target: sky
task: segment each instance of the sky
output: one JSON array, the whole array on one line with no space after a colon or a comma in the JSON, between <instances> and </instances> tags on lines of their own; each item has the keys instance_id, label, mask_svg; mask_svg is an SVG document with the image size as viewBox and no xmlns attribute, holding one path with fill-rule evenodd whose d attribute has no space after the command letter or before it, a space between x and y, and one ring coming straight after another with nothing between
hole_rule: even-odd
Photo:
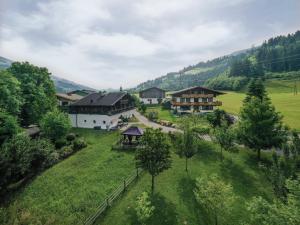
<instances>
[{"instance_id":1,"label":"sky","mask_svg":"<svg viewBox=\"0 0 300 225\"><path fill-rule=\"evenodd\" d=\"M16 61L26 61L39 66L47 67L52 74L97 89L117 88L121 87L126 88L133 87L142 82L164 75L169 72L177 71L187 66L228 54L243 49L258 45L268 38L295 32L300 29L300 0L294 0L134 0L5 0L0 0L0 56Z\"/></svg>"}]
</instances>

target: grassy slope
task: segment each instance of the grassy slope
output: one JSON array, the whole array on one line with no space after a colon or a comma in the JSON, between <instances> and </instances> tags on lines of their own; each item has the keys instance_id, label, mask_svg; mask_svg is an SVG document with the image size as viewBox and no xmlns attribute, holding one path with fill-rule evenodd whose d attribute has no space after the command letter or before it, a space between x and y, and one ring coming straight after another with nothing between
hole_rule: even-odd
<instances>
[{"instance_id":1,"label":"grassy slope","mask_svg":"<svg viewBox=\"0 0 300 225\"><path fill-rule=\"evenodd\" d=\"M203 152L193 157L189 163L189 174L186 174L184 170L185 160L173 155L173 161L172 168L159 175L156 180L156 188L155 205L156 209L153 219L149 224L154 225L158 224L165 225L188 224L199 225L210 224L202 209L196 204L193 193L194 185L194 179L199 176L209 175L213 173L217 174L226 182L232 184L235 193L238 197L233 209L231 224L238 224L239 219L247 220L247 214L245 211L245 202L254 196L261 195L269 199L273 198L272 191L263 174L256 169L257 165L253 159L252 152L242 151L238 154L230 154L226 153L226 158L223 165L219 162L218 148L211 143L205 143ZM135 201L138 195L145 191L150 191L150 176L146 174L108 211L104 217L98 219L96 224L103 225L109 225L138 224L134 213Z\"/></svg>"},{"instance_id":2,"label":"grassy slope","mask_svg":"<svg viewBox=\"0 0 300 225\"><path fill-rule=\"evenodd\" d=\"M292 128L300 130L300 93L296 97L293 93L294 82L289 80L290 81L280 80L266 80L266 86L268 94L271 99L273 104L276 108L277 111L281 112L284 117L284 122ZM244 93L234 92L228 92L227 94L219 97L220 100L224 102L222 108L233 114L238 114L242 105L242 101L246 95ZM298 88L299 92L300 92L299 81L298 84Z\"/></svg>"},{"instance_id":3,"label":"grassy slope","mask_svg":"<svg viewBox=\"0 0 300 225\"><path fill-rule=\"evenodd\" d=\"M120 184L123 178L126 178L130 172L134 169L133 155L120 152L115 152L111 151L111 145L118 137L118 133L114 132L106 133L102 131L86 130L75 130L85 137L89 145L87 148L80 151L74 155L52 167L40 175L17 196L14 202L7 210L12 220L17 215L32 224L38 224L39 220L43 224L81 224L95 209L108 193Z\"/></svg>"}]
</instances>

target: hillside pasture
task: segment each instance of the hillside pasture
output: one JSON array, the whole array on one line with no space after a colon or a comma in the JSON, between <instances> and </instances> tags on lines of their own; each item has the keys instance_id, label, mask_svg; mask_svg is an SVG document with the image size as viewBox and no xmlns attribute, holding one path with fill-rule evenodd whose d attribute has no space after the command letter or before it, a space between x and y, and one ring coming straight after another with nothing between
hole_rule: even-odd
<instances>
[{"instance_id":1,"label":"hillside pasture","mask_svg":"<svg viewBox=\"0 0 300 225\"><path fill-rule=\"evenodd\" d=\"M116 152L111 150L111 146L119 137L118 132L112 132L98 131L86 129L77 129L73 131L78 133L84 137L88 143L88 147L83 149L67 159L57 164L44 172L37 177L20 192L4 210L4 214L7 215L6 224L83 224L86 218L95 212L96 209L99 205L112 190L119 186L126 177L134 170L135 166L133 159L133 153Z\"/></svg>"},{"instance_id":2,"label":"hillside pasture","mask_svg":"<svg viewBox=\"0 0 300 225\"><path fill-rule=\"evenodd\" d=\"M286 80L267 80L265 83L268 94L271 100L277 111L281 113L284 117L283 119L284 123L288 125L289 127L300 131L300 82L297 83L298 89L298 95L294 95L293 90L295 82L290 80L284 81ZM221 108L233 114L238 114L242 105L242 102L245 97L245 93L241 92L225 92L228 93L219 97L223 104Z\"/></svg>"}]
</instances>

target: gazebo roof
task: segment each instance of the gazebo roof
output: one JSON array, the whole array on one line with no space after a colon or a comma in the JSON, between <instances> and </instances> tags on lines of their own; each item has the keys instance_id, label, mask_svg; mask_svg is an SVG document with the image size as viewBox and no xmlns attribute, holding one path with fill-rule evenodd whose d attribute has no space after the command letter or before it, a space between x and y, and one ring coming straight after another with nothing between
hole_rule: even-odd
<instances>
[{"instance_id":1,"label":"gazebo roof","mask_svg":"<svg viewBox=\"0 0 300 225\"><path fill-rule=\"evenodd\" d=\"M136 136L142 136L143 134L143 129L140 128L135 126L132 126L126 129L126 130L122 132L123 135Z\"/></svg>"}]
</instances>

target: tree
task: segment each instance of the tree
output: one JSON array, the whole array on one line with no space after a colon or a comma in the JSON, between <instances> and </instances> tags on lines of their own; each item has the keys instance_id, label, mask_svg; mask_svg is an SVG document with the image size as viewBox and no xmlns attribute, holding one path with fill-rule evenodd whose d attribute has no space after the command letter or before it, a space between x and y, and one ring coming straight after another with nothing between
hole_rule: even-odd
<instances>
[{"instance_id":1,"label":"tree","mask_svg":"<svg viewBox=\"0 0 300 225\"><path fill-rule=\"evenodd\" d=\"M240 120L238 126L238 138L242 144L248 147L254 149L257 153L257 157L260 161L260 153L261 149L265 149L273 147L280 147L282 143L286 140L286 131L282 125L282 116L277 112L275 110L274 106L272 106L270 101L266 96L261 99L255 97L251 97L248 101L244 103L240 113Z\"/></svg>"},{"instance_id":2,"label":"tree","mask_svg":"<svg viewBox=\"0 0 300 225\"><path fill-rule=\"evenodd\" d=\"M235 196L234 195L232 186L223 182L216 174L213 174L208 177L201 177L196 179L196 187L194 191L195 196L198 203L205 209L206 209L215 225L221 224L226 221L227 217L232 209L233 204L235 200Z\"/></svg>"},{"instance_id":3,"label":"tree","mask_svg":"<svg viewBox=\"0 0 300 225\"><path fill-rule=\"evenodd\" d=\"M186 124L183 129L183 134L179 134L177 137L175 144L176 152L180 157L184 157L185 159L185 171L188 172L188 159L194 156L197 152L197 138L195 133L191 129L189 124Z\"/></svg>"},{"instance_id":4,"label":"tree","mask_svg":"<svg viewBox=\"0 0 300 225\"><path fill-rule=\"evenodd\" d=\"M22 125L34 124L38 123L42 116L56 108L56 100L54 84L50 77L51 74L48 72L47 68L43 68L32 65L27 62L24 63L14 62L8 70L20 83L21 94L24 100L24 104L22 105L20 117Z\"/></svg>"},{"instance_id":5,"label":"tree","mask_svg":"<svg viewBox=\"0 0 300 225\"><path fill-rule=\"evenodd\" d=\"M248 89L247 95L244 101L245 102L249 101L251 98L252 97L256 97L260 99L262 101L265 96L266 96L266 92L265 87L262 80L260 79L252 79L249 84Z\"/></svg>"},{"instance_id":6,"label":"tree","mask_svg":"<svg viewBox=\"0 0 300 225\"><path fill-rule=\"evenodd\" d=\"M154 179L158 174L167 169L171 167L171 163L170 146L168 142L167 137L162 133L160 129L147 128L141 140L142 147L137 149L135 158L136 160L137 166L142 168L147 171L148 171L152 178L152 183L151 185L152 195L154 191Z\"/></svg>"},{"instance_id":7,"label":"tree","mask_svg":"<svg viewBox=\"0 0 300 225\"><path fill-rule=\"evenodd\" d=\"M9 72L4 70L5 71L0 71L0 107L8 113L14 116L18 116L23 102L20 91L20 84L18 80L10 73Z\"/></svg>"},{"instance_id":8,"label":"tree","mask_svg":"<svg viewBox=\"0 0 300 225\"><path fill-rule=\"evenodd\" d=\"M233 147L234 143L234 137L235 139L234 131L229 126L228 128L224 127L218 127L220 128L216 128L214 132L214 138L216 142L220 145L221 152L221 163L223 160L223 148L225 151L229 151Z\"/></svg>"},{"instance_id":9,"label":"tree","mask_svg":"<svg viewBox=\"0 0 300 225\"><path fill-rule=\"evenodd\" d=\"M299 195L300 191L300 184L299 180L293 180L289 179L286 183L286 188L288 189L288 193L287 202L285 203L279 200L275 200L274 202L270 203L261 197L254 197L247 205L247 210L250 216L250 220L245 223L251 225L257 224L266 225L295 225L300 224L300 199Z\"/></svg>"},{"instance_id":10,"label":"tree","mask_svg":"<svg viewBox=\"0 0 300 225\"><path fill-rule=\"evenodd\" d=\"M60 139L64 138L69 131L71 127L71 123L69 117L68 119L68 115L64 113L57 110L52 111L54 112L49 112L44 116L40 122L41 130L45 136L52 140L52 141L56 141Z\"/></svg>"},{"instance_id":11,"label":"tree","mask_svg":"<svg viewBox=\"0 0 300 225\"><path fill-rule=\"evenodd\" d=\"M5 112L0 110L0 146L6 139L10 138L15 135L21 130L18 124L17 119L13 116Z\"/></svg>"},{"instance_id":12,"label":"tree","mask_svg":"<svg viewBox=\"0 0 300 225\"><path fill-rule=\"evenodd\" d=\"M292 131L292 154L295 160L300 154L300 139L298 134L297 131L293 130L295 131Z\"/></svg>"},{"instance_id":13,"label":"tree","mask_svg":"<svg viewBox=\"0 0 300 225\"><path fill-rule=\"evenodd\" d=\"M233 120L230 116L230 115L226 113L226 111L219 109L215 109L213 113L207 115L207 119L210 124L213 128L224 126L229 126L233 124Z\"/></svg>"},{"instance_id":14,"label":"tree","mask_svg":"<svg viewBox=\"0 0 300 225\"><path fill-rule=\"evenodd\" d=\"M137 217L139 221L142 225L145 224L148 219L153 215L153 210L154 212L155 208L152 204L148 194L147 192L143 192L137 199L136 204L136 208L135 208L137 216Z\"/></svg>"}]
</instances>

